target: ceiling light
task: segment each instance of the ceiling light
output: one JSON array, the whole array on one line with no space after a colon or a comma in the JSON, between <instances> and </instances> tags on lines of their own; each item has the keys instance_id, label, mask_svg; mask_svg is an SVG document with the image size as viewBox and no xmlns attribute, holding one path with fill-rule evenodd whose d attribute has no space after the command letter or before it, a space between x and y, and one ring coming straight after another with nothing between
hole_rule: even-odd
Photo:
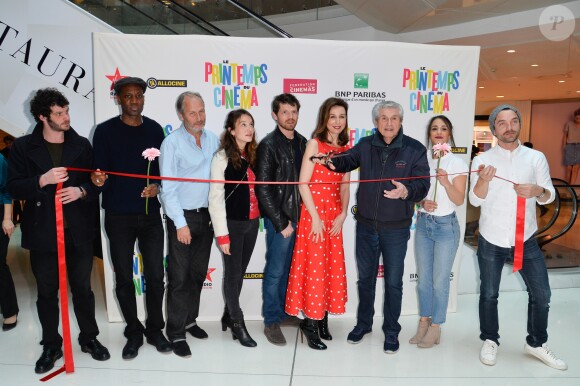
<instances>
[{"instance_id":1,"label":"ceiling light","mask_svg":"<svg viewBox=\"0 0 580 386\"><path fill-rule=\"evenodd\" d=\"M486 87L482 86L477 87L480 89L484 89Z\"/></svg>"},{"instance_id":2,"label":"ceiling light","mask_svg":"<svg viewBox=\"0 0 580 386\"><path fill-rule=\"evenodd\" d=\"M515 53L516 51L517 50L509 49L511 50L507 50L507 53Z\"/></svg>"},{"instance_id":3,"label":"ceiling light","mask_svg":"<svg viewBox=\"0 0 580 386\"><path fill-rule=\"evenodd\" d=\"M504 96L502 95L497 95L496 98L504 98Z\"/></svg>"},{"instance_id":4,"label":"ceiling light","mask_svg":"<svg viewBox=\"0 0 580 386\"><path fill-rule=\"evenodd\" d=\"M557 82L561 83L565 83L565 80L560 80Z\"/></svg>"},{"instance_id":5,"label":"ceiling light","mask_svg":"<svg viewBox=\"0 0 580 386\"><path fill-rule=\"evenodd\" d=\"M536 64L533 64L530 66L534 67L538 67L540 65Z\"/></svg>"},{"instance_id":6,"label":"ceiling light","mask_svg":"<svg viewBox=\"0 0 580 386\"><path fill-rule=\"evenodd\" d=\"M580 93L580 90L577 90L576 93Z\"/></svg>"}]
</instances>

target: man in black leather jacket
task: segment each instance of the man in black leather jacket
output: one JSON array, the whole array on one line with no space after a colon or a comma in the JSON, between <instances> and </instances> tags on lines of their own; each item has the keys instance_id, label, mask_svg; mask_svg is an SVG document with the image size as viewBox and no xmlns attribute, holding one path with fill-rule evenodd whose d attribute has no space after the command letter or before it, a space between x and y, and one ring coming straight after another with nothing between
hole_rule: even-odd
<instances>
[{"instance_id":1,"label":"man in black leather jacket","mask_svg":"<svg viewBox=\"0 0 580 386\"><path fill-rule=\"evenodd\" d=\"M256 185L256 192L266 231L267 252L263 283L263 306L262 310L265 326L264 332L268 340L275 345L285 345L286 341L280 329L280 324L298 326L300 320L285 313L284 306L287 283L294 243L296 223L299 217L300 207L300 196L297 185L269 184L267 185ZM293 94L282 94L275 97L272 103L272 117L277 123L277 127L261 141L257 150L256 179L260 181L295 182L299 180L300 168L307 140L295 130L298 119L300 104Z\"/></svg>"}]
</instances>

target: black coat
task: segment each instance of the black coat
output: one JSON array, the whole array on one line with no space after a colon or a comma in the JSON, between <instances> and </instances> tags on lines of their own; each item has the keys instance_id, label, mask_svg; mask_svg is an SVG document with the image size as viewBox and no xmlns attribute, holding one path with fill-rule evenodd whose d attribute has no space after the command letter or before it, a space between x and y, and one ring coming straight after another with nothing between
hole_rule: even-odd
<instances>
[{"instance_id":1,"label":"black coat","mask_svg":"<svg viewBox=\"0 0 580 386\"><path fill-rule=\"evenodd\" d=\"M360 180L369 180L394 179L402 183L408 189L408 197L404 200L384 199L384 190L391 190L395 188L391 181L364 183L359 184L357 192L357 202L356 219L368 225L382 229L396 229L405 228L411 225L415 209L415 202L421 201L428 193L430 186L430 170L426 154L426 147L416 140L403 134L403 127L390 145L386 144L378 130L371 136L364 137L353 147L345 152L343 156L335 158L333 163L337 172L347 172L360 167ZM423 177L425 178L406 179L410 177Z\"/></svg>"},{"instance_id":2,"label":"black coat","mask_svg":"<svg viewBox=\"0 0 580 386\"><path fill-rule=\"evenodd\" d=\"M257 150L256 173L256 181L295 182L299 180L299 173L295 166L295 155L291 140L287 139L277 126L276 129L270 133L260 142ZM277 233L287 228L289 221L298 222L301 200L297 185L283 185L274 183L266 185L256 185L255 189L258 200L261 216L270 218ZM298 142L303 156L306 146L306 139L296 131L295 138Z\"/></svg>"},{"instance_id":3,"label":"black coat","mask_svg":"<svg viewBox=\"0 0 580 386\"><path fill-rule=\"evenodd\" d=\"M40 176L54 167L53 163L42 134L42 123L38 123L31 134L16 139L12 146L8 168L8 178L7 189L15 200L26 200L21 224L22 238L22 247L30 250L56 251L55 195L56 185L52 183L40 189L39 182ZM63 205L63 213L74 244L79 245L86 243L92 243L96 234L96 217L95 203L98 193L90 181L90 173L69 171L69 179L63 183L63 187L76 186L84 187L88 197ZM89 141L70 128L65 134L64 144L60 166L91 169L93 161L93 152Z\"/></svg>"}]
</instances>

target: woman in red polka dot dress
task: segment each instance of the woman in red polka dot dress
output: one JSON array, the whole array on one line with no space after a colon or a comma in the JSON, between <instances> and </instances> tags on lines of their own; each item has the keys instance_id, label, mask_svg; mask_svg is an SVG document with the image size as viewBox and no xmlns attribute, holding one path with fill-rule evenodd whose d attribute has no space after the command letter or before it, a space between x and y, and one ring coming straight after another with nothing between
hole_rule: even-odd
<instances>
[{"instance_id":1,"label":"woman in red polka dot dress","mask_svg":"<svg viewBox=\"0 0 580 386\"><path fill-rule=\"evenodd\" d=\"M299 327L307 338L308 344L313 349L323 350L327 348L320 338L331 341L332 337L328 330L328 312L335 314L344 314L347 297L347 288L343 245L342 226L348 213L350 173L343 174L331 171L322 165L314 163L310 158L318 153L341 153L349 148L349 141L347 115L348 105L344 100L337 98L328 98L320 108L316 128L311 139L307 144L301 167L300 182L336 182L336 184L304 184L299 186L303 203L301 209L286 295L285 312L296 317L301 309L306 317Z\"/></svg>"}]
</instances>

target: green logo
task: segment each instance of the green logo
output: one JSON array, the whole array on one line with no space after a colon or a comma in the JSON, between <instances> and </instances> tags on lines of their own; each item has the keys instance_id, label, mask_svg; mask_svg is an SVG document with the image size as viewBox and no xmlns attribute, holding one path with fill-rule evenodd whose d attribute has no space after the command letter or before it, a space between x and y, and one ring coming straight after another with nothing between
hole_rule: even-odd
<instances>
[{"instance_id":1,"label":"green logo","mask_svg":"<svg viewBox=\"0 0 580 386\"><path fill-rule=\"evenodd\" d=\"M355 73L354 76L354 88L367 89L368 89L368 82L369 74L367 73Z\"/></svg>"}]
</instances>

